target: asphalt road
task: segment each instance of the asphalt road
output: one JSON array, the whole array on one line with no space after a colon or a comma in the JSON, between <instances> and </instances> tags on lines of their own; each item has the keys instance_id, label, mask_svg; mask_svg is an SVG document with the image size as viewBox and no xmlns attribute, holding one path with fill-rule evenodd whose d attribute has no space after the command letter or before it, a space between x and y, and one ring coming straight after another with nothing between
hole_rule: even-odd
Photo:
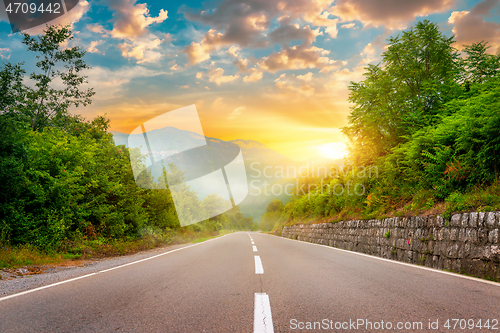
<instances>
[{"instance_id":1,"label":"asphalt road","mask_svg":"<svg viewBox=\"0 0 500 333\"><path fill-rule=\"evenodd\" d=\"M146 260L128 264L54 285L0 298L0 332L274 332L364 332L368 331L419 332L500 332L500 284L460 276L326 247L253 232L239 232L208 241L161 254Z\"/></svg>"}]
</instances>

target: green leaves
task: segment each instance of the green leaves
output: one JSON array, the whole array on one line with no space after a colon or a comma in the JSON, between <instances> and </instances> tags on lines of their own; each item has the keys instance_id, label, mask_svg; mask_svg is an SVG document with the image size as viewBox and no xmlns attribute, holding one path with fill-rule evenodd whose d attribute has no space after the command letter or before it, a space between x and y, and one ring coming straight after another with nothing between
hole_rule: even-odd
<instances>
[{"instance_id":1,"label":"green leaves","mask_svg":"<svg viewBox=\"0 0 500 333\"><path fill-rule=\"evenodd\" d=\"M91 103L91 97L95 94L92 88L84 90L79 88L86 82L86 76L81 75L82 71L89 68L82 59L86 52L77 46L66 48L65 44L73 39L72 32L69 26L47 26L44 35L33 37L24 33L23 43L27 46L28 50L36 53L38 60L36 64L40 71L31 73L29 77L33 81L31 85L23 85L22 78L25 73L20 64L16 65L7 64L0 70L0 112L15 115L21 120L27 122L33 130L39 130L46 126L53 125L52 120L58 117L70 117L67 113L70 106L85 106ZM54 80L61 80L64 88L55 88Z\"/></svg>"},{"instance_id":2,"label":"green leaves","mask_svg":"<svg viewBox=\"0 0 500 333\"><path fill-rule=\"evenodd\" d=\"M393 147L405 142L407 137L419 129L435 123L441 105L454 98L454 94L458 86L456 82L458 75L458 52L451 46L454 38L446 38L439 30L437 25L426 20L418 23L415 27L403 32L401 36L389 38L389 47L383 55L383 63L376 66L370 65L366 68L365 79L359 83L352 83L350 87L351 92L349 101L355 104L349 117L349 125L342 130L349 137L351 148L351 156L355 165L374 164L380 157L388 154Z\"/></svg>"},{"instance_id":3,"label":"green leaves","mask_svg":"<svg viewBox=\"0 0 500 333\"><path fill-rule=\"evenodd\" d=\"M348 119L349 124L341 130L348 138L349 155L347 167L355 169L364 166L377 166L381 173L372 179L363 180L354 175L333 180L329 186L361 182L366 188L366 192L359 196L333 195L329 197L317 189L306 195L297 198L286 206L285 213L293 218L311 216L374 216L393 211L428 209L439 202L457 209L495 205L499 200L498 190L500 166L500 55L487 55L488 45L484 42L476 43L463 49L464 59L452 46L454 40L443 35L435 24L425 20L397 36L388 39L388 50L383 55L383 63L367 66L364 81L351 84L349 101L354 104ZM491 189L488 195L469 194L472 190L479 194L484 189ZM465 203L464 197L476 197L473 203Z\"/></svg>"}]
</instances>

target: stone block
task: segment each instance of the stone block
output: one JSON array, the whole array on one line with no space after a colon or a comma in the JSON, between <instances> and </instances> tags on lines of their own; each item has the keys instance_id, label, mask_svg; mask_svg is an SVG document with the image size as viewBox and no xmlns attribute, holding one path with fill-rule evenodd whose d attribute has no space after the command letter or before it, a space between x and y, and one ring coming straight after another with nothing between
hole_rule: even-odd
<instances>
[{"instance_id":1,"label":"stone block","mask_svg":"<svg viewBox=\"0 0 500 333\"><path fill-rule=\"evenodd\" d=\"M438 227L443 227L447 224L444 222L446 222L442 216L438 215L436 218L436 220Z\"/></svg>"},{"instance_id":2,"label":"stone block","mask_svg":"<svg viewBox=\"0 0 500 333\"><path fill-rule=\"evenodd\" d=\"M450 230L450 234L449 239L453 241L459 240L458 239L458 233L459 229L454 228Z\"/></svg>"},{"instance_id":3,"label":"stone block","mask_svg":"<svg viewBox=\"0 0 500 333\"><path fill-rule=\"evenodd\" d=\"M466 230L465 228L461 228L459 231L458 236L458 240L461 242L465 242L467 237Z\"/></svg>"},{"instance_id":4,"label":"stone block","mask_svg":"<svg viewBox=\"0 0 500 333\"><path fill-rule=\"evenodd\" d=\"M478 214L477 212L473 212L469 214L469 223L470 227L474 228L477 227L478 218Z\"/></svg>"},{"instance_id":5,"label":"stone block","mask_svg":"<svg viewBox=\"0 0 500 333\"><path fill-rule=\"evenodd\" d=\"M453 214L450 220L449 226L456 227L461 226L461 214Z\"/></svg>"},{"instance_id":6,"label":"stone block","mask_svg":"<svg viewBox=\"0 0 500 333\"><path fill-rule=\"evenodd\" d=\"M483 227L484 225L484 221L486 213L484 212L479 212L478 215L478 222L477 220L478 227Z\"/></svg>"},{"instance_id":7,"label":"stone block","mask_svg":"<svg viewBox=\"0 0 500 333\"><path fill-rule=\"evenodd\" d=\"M495 229L495 230L490 231L488 235L488 241L493 244L497 244L499 239L499 229Z\"/></svg>"},{"instance_id":8,"label":"stone block","mask_svg":"<svg viewBox=\"0 0 500 333\"><path fill-rule=\"evenodd\" d=\"M463 227L468 227L469 223L468 224L469 220L469 213L464 213L462 214L461 225Z\"/></svg>"},{"instance_id":9,"label":"stone block","mask_svg":"<svg viewBox=\"0 0 500 333\"><path fill-rule=\"evenodd\" d=\"M496 224L495 212L488 212L486 216L485 225L486 226L491 228L495 226Z\"/></svg>"}]
</instances>

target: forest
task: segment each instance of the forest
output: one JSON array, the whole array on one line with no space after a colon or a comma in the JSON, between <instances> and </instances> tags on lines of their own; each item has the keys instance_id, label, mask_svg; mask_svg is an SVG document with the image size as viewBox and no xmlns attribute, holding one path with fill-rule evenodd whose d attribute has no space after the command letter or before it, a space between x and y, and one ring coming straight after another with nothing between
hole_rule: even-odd
<instances>
[{"instance_id":1,"label":"forest","mask_svg":"<svg viewBox=\"0 0 500 333\"><path fill-rule=\"evenodd\" d=\"M262 220L268 230L303 221L336 221L354 218L364 219L427 213L449 215L454 212L475 210L488 211L500 209L500 54L491 54L489 45L481 40L458 51L454 46L454 37L446 37L435 23L425 20L389 39L381 63L365 67L364 79L360 82L351 82L349 100L352 104L347 126L342 129L348 140L348 154L343 168L334 167L326 178L312 178L302 174L301 183L315 184L305 193L301 193L284 205L271 201ZM370 173L365 170L377 170Z\"/></svg>"},{"instance_id":2,"label":"forest","mask_svg":"<svg viewBox=\"0 0 500 333\"><path fill-rule=\"evenodd\" d=\"M24 34L23 43L29 51L37 55L36 71L27 75L22 64L4 63L0 70L0 268L12 266L16 256L11 250L46 253L62 253L68 258L78 258L83 255L105 253L112 254L216 235L222 230L248 230L258 228L252 218L247 218L236 208L197 224L181 228L169 190L143 189L136 185L131 167L129 150L123 146L116 146L109 131L109 120L102 116L87 121L80 115L69 111L71 107L81 107L90 104L94 92L92 88L82 89L87 80L84 72L88 67L84 60L85 51L78 46L67 48L61 46L74 38L70 27L48 26L44 34L36 37ZM209 197L200 202L194 193L189 193L195 208L209 210L218 203L217 198ZM178 170L172 169L176 177L182 177Z\"/></svg>"}]
</instances>

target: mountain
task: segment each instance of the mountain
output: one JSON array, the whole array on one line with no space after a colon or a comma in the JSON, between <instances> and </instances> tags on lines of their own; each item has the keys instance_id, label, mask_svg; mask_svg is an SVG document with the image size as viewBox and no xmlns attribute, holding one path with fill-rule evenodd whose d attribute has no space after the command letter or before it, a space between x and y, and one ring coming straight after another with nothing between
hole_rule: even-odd
<instances>
[{"instance_id":1,"label":"mountain","mask_svg":"<svg viewBox=\"0 0 500 333\"><path fill-rule=\"evenodd\" d=\"M182 130L172 127L167 127L147 132L148 141L151 146L162 146L161 150L152 154L154 158L166 158L168 162L176 164L179 168L186 172L187 180L195 178L212 170L207 170L207 166L214 167L214 160L217 168L227 163L228 152L233 151L237 145L241 150L243 155L249 186L249 194L245 200L239 204L242 213L248 216L253 216L257 221L264 214L268 203L275 198L285 202L291 197L291 190L296 184L296 178L302 170L313 167L318 169L321 177L335 161L324 159L319 159L297 162L254 140L245 140L241 139L226 141L210 137L204 137L196 133ZM205 145L205 138L210 148L209 153L205 153L200 149L192 149L196 163L192 163L193 159L176 158L183 155L178 153L190 148ZM117 145L121 144L128 146L129 134L113 131L111 133ZM135 134L137 139L144 134Z\"/></svg>"}]
</instances>

